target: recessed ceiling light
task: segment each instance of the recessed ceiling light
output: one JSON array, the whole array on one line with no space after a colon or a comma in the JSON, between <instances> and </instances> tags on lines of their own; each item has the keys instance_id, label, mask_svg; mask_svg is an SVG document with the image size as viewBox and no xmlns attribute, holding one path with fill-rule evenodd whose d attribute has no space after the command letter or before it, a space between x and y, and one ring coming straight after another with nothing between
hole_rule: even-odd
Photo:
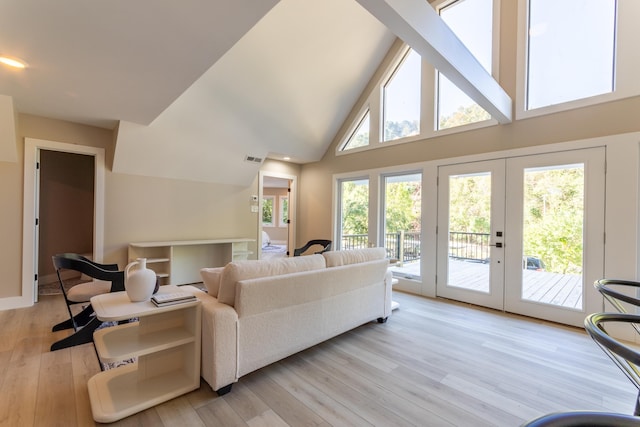
<instances>
[{"instance_id":1,"label":"recessed ceiling light","mask_svg":"<svg viewBox=\"0 0 640 427\"><path fill-rule=\"evenodd\" d=\"M0 63L4 64L11 67L22 69L26 68L27 66L26 62L17 58L8 56L0 55Z\"/></svg>"},{"instance_id":2,"label":"recessed ceiling light","mask_svg":"<svg viewBox=\"0 0 640 427\"><path fill-rule=\"evenodd\" d=\"M292 159L288 156L284 156L286 157L283 157L283 160L288 161Z\"/></svg>"}]
</instances>

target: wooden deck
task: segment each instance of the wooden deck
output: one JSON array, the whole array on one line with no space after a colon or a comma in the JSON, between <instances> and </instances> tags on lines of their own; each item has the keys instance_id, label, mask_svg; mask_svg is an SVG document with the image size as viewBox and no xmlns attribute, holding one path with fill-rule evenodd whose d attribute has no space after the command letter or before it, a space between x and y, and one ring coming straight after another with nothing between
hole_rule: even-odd
<instances>
[{"instance_id":1,"label":"wooden deck","mask_svg":"<svg viewBox=\"0 0 640 427\"><path fill-rule=\"evenodd\" d=\"M523 270L523 299L537 302L578 309L582 309L582 279L581 275L563 274L530 270ZM478 262L450 259L449 283L454 283L466 289L488 292L489 265ZM393 269L408 274L419 274L419 264L415 263L405 263L403 267Z\"/></svg>"}]
</instances>

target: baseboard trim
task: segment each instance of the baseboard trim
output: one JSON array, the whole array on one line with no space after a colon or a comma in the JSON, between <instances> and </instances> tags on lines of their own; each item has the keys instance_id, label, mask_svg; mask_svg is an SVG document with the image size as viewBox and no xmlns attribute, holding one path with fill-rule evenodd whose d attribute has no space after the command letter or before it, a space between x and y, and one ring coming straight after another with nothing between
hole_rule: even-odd
<instances>
[{"instance_id":1,"label":"baseboard trim","mask_svg":"<svg viewBox=\"0 0 640 427\"><path fill-rule=\"evenodd\" d=\"M0 298L0 311L12 309L23 308L33 306L34 302L28 298L24 296L20 296L18 297L14 297Z\"/></svg>"}]
</instances>

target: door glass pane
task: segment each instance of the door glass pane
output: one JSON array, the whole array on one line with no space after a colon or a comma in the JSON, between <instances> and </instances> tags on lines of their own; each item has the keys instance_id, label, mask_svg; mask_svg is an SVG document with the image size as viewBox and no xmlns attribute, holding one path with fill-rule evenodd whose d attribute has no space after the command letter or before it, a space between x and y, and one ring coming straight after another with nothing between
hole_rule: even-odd
<instances>
[{"instance_id":1,"label":"door glass pane","mask_svg":"<svg viewBox=\"0 0 640 427\"><path fill-rule=\"evenodd\" d=\"M576 164L541 168L524 169L523 244L523 275L522 298L526 300L578 309L582 309L582 281L584 214L584 164Z\"/></svg>"},{"instance_id":2,"label":"door glass pane","mask_svg":"<svg viewBox=\"0 0 640 427\"><path fill-rule=\"evenodd\" d=\"M448 285L488 293L490 289L489 247L491 208L491 172L484 173L449 176L449 231Z\"/></svg>"},{"instance_id":3,"label":"door glass pane","mask_svg":"<svg viewBox=\"0 0 640 427\"><path fill-rule=\"evenodd\" d=\"M340 218L340 245L339 249L344 250L350 249L365 248L368 246L368 222L369 200L369 179L340 181L340 201L341 205Z\"/></svg>"},{"instance_id":4,"label":"door glass pane","mask_svg":"<svg viewBox=\"0 0 640 427\"><path fill-rule=\"evenodd\" d=\"M394 275L410 278L420 278L421 236L421 174L402 175L386 176L384 180L384 245L387 251L387 256L391 261Z\"/></svg>"}]
</instances>

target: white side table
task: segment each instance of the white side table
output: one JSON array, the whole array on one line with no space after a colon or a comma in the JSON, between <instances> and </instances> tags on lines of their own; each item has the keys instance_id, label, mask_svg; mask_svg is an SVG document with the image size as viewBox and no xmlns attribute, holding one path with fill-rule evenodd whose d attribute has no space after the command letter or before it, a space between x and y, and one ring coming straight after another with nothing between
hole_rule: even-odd
<instances>
[{"instance_id":1,"label":"white side table","mask_svg":"<svg viewBox=\"0 0 640 427\"><path fill-rule=\"evenodd\" d=\"M196 389L200 387L201 321L201 309L199 300L158 308L150 301L131 303L125 291L94 296L91 303L99 319L103 321L118 321L138 317L139 321L98 330L94 334L95 347L102 362L111 362L137 357L137 362L125 365L96 374L87 383L94 420L98 422L113 422ZM174 286L163 286L160 293L173 293L181 290Z\"/></svg>"}]
</instances>

